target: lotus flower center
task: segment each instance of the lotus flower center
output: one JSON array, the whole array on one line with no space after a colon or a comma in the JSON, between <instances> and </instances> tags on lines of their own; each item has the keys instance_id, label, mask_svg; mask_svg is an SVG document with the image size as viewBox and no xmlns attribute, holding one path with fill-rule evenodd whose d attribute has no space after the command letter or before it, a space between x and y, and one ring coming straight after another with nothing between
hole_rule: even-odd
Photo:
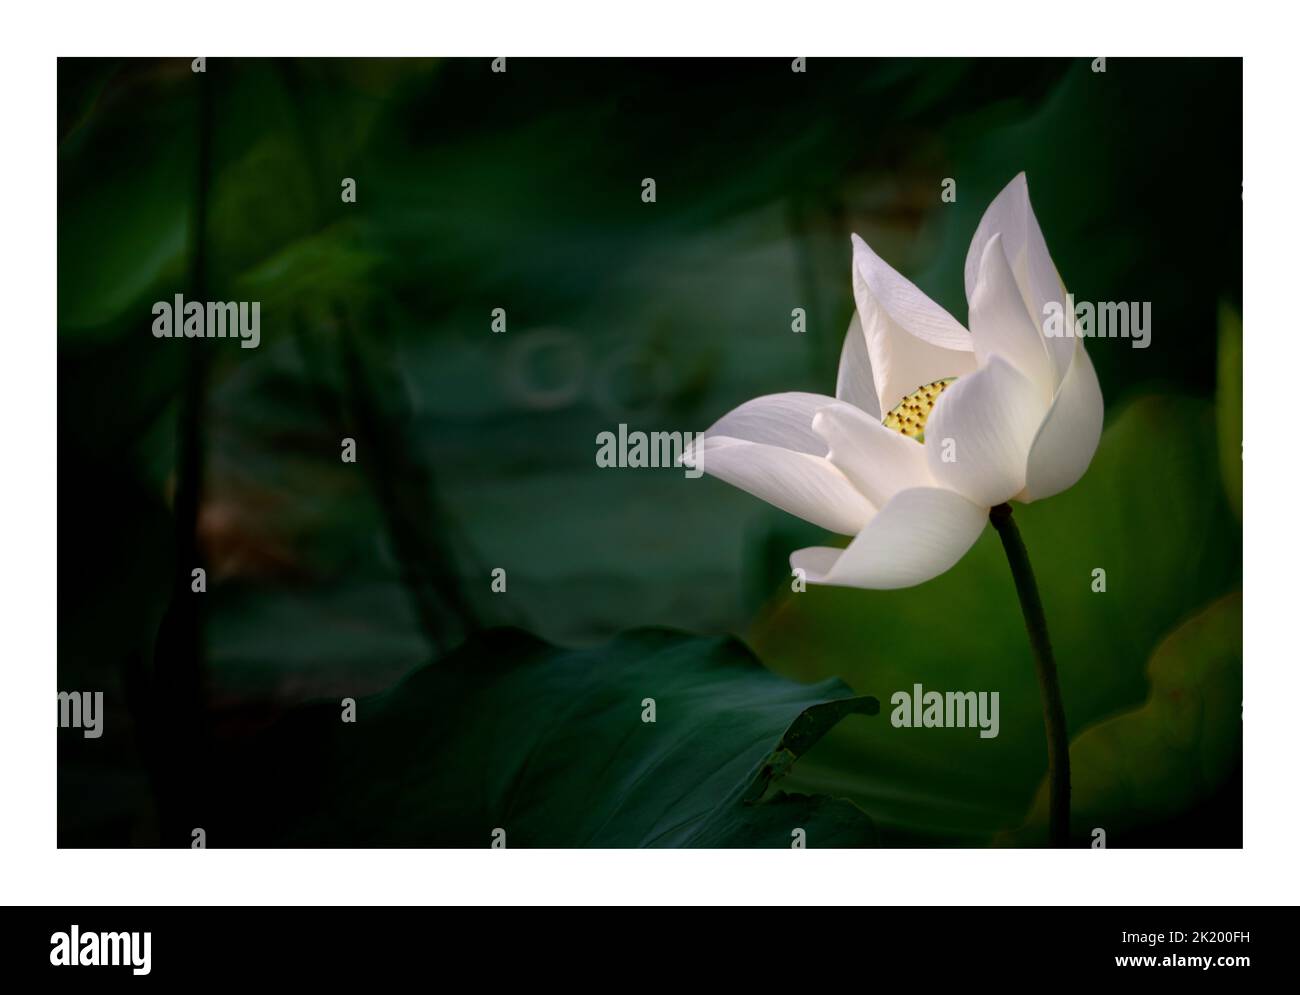
<instances>
[{"instance_id":1,"label":"lotus flower center","mask_svg":"<svg viewBox=\"0 0 1300 995\"><path fill-rule=\"evenodd\" d=\"M884 426L895 430L919 442L924 443L924 429L929 416L942 392L955 381L955 376L937 380L922 386L907 396L883 418Z\"/></svg>"}]
</instances>

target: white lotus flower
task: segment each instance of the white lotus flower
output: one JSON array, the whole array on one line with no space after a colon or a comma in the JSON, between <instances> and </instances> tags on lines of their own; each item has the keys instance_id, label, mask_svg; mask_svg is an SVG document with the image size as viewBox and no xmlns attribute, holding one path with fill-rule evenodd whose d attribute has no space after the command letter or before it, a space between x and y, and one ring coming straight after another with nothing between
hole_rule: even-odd
<instances>
[{"instance_id":1,"label":"white lotus flower","mask_svg":"<svg viewBox=\"0 0 1300 995\"><path fill-rule=\"evenodd\" d=\"M875 254L858 236L853 236L853 281L856 309L843 346L835 397L796 392L763 396L743 404L713 424L686 458L709 473L816 525L855 537L845 550L818 546L794 552L789 561L813 583L873 588L899 588L921 583L951 568L977 540L993 507L1013 499L1029 503L1072 486L1086 470L1099 442L1104 408L1099 385L1081 338L1044 335L1044 304L1066 302L1065 291L1032 210L1023 172L993 200L976 230L964 265L970 332Z\"/></svg>"}]
</instances>

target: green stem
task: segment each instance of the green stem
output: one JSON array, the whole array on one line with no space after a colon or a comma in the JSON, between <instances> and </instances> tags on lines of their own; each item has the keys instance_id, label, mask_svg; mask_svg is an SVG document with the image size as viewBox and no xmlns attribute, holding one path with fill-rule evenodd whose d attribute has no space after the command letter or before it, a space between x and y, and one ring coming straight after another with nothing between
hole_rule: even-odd
<instances>
[{"instance_id":1,"label":"green stem","mask_svg":"<svg viewBox=\"0 0 1300 995\"><path fill-rule=\"evenodd\" d=\"M1049 840L1052 847L1067 847L1070 839L1069 813L1070 796L1069 739L1059 680L1041 600L1026 549L1008 503L991 508L990 520L1000 537L1012 572L1028 634L1041 693L1047 742L1049 793Z\"/></svg>"}]
</instances>

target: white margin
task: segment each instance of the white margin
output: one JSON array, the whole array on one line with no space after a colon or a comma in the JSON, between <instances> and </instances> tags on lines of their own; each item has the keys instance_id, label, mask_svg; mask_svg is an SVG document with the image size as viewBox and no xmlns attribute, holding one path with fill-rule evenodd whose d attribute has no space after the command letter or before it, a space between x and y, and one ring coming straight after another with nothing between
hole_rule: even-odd
<instances>
[{"instance_id":1,"label":"white margin","mask_svg":"<svg viewBox=\"0 0 1300 995\"><path fill-rule=\"evenodd\" d=\"M393 2L289 4L237 1L197 9L172 3L22 5L6 13L3 101L5 221L2 274L11 308L0 375L3 435L4 722L0 723L2 899L11 904L258 904L591 903L962 904L1291 903L1295 901L1300 672L1296 651L1297 461L1292 417L1300 369L1300 321L1295 312L1297 265L1295 94L1299 91L1291 31L1273 20L1277 5L1087 3L907 4L665 2L622 7L610 2L425 5ZM56 55L699 55L842 56L1245 55L1245 425L1251 442L1246 474L1246 846L1244 851L728 851L680 852L609 851L60 851L55 848L55 724L51 720L56 648L56 499L67 513L95 517L95 496L56 491ZM113 564L77 564L87 584L113 582Z\"/></svg>"}]
</instances>

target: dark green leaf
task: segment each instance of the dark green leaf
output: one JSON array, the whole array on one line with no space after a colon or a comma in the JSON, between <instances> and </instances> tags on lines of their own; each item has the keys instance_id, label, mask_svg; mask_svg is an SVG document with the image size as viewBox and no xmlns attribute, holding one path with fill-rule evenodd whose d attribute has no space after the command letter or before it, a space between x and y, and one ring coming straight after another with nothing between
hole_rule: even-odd
<instances>
[{"instance_id":1,"label":"dark green leaf","mask_svg":"<svg viewBox=\"0 0 1300 995\"><path fill-rule=\"evenodd\" d=\"M509 847L790 846L796 829L803 829L810 847L874 844L874 829L863 813L845 801L779 793L773 789L794 761L845 715L878 713L878 701L853 697L838 680L805 687L763 670L741 644L731 639L697 639L661 630L638 630L597 649L561 650L516 630L498 630L476 637L442 663L423 668L389 691L358 703L356 723L343 723L338 705L317 705L290 717L257 743L222 781L232 797L211 818L210 845L352 845L489 846L495 829L505 829ZM654 699L655 722L642 721L647 699Z\"/></svg>"}]
</instances>

